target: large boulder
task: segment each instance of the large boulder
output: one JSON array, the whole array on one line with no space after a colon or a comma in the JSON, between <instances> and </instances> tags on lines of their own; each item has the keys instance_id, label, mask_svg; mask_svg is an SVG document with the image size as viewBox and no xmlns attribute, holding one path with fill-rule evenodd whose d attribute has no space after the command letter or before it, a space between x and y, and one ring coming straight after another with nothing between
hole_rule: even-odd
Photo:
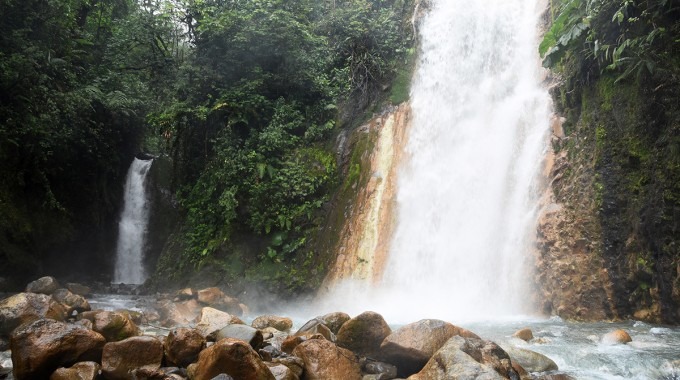
<instances>
[{"instance_id":1,"label":"large boulder","mask_svg":"<svg viewBox=\"0 0 680 380\"><path fill-rule=\"evenodd\" d=\"M194 323L201 313L201 305L194 299L188 299L188 300L177 302L170 300L163 301L156 304L156 309L158 312L163 325L167 327L182 326L187 326Z\"/></svg>"},{"instance_id":2,"label":"large boulder","mask_svg":"<svg viewBox=\"0 0 680 380\"><path fill-rule=\"evenodd\" d=\"M408 377L408 380L497 380L508 379L496 371L492 366L479 361L475 358L462 350L468 344L467 340L477 340L474 338L464 338L460 336L454 336L445 343L433 356L419 373Z\"/></svg>"},{"instance_id":3,"label":"large boulder","mask_svg":"<svg viewBox=\"0 0 680 380\"><path fill-rule=\"evenodd\" d=\"M17 327L22 324L41 318L47 318L60 321L64 320L66 316L66 309L60 304L47 295L30 293L20 293L0 301L0 337L7 337Z\"/></svg>"},{"instance_id":4,"label":"large boulder","mask_svg":"<svg viewBox=\"0 0 680 380\"><path fill-rule=\"evenodd\" d=\"M74 311L78 313L91 310L91 307L88 301L82 296L74 294L67 289L56 289L52 294L53 299L66 307L69 315L71 315Z\"/></svg>"},{"instance_id":5,"label":"large boulder","mask_svg":"<svg viewBox=\"0 0 680 380\"><path fill-rule=\"evenodd\" d=\"M530 372L543 372L557 370L558 368L557 364L551 359L544 355L533 351L521 348L507 346L503 346L503 350L509 355L512 361L517 363L527 371Z\"/></svg>"},{"instance_id":6,"label":"large boulder","mask_svg":"<svg viewBox=\"0 0 680 380\"><path fill-rule=\"evenodd\" d=\"M348 350L337 346L333 343L323 339L312 339L302 343L295 348L293 354L303 360L305 369L302 380L321 380L332 379L355 380L361 379L361 369L358 359L355 354Z\"/></svg>"},{"instance_id":7,"label":"large boulder","mask_svg":"<svg viewBox=\"0 0 680 380\"><path fill-rule=\"evenodd\" d=\"M606 334L602 337L602 343L608 345L625 344L632 341L632 339L628 333L625 330L620 329L613 331Z\"/></svg>"},{"instance_id":8,"label":"large boulder","mask_svg":"<svg viewBox=\"0 0 680 380\"><path fill-rule=\"evenodd\" d=\"M334 312L321 316L316 319L322 320L324 325L328 327L333 334L337 334L344 323L350 320L351 318L349 315L343 312Z\"/></svg>"},{"instance_id":9,"label":"large boulder","mask_svg":"<svg viewBox=\"0 0 680 380\"><path fill-rule=\"evenodd\" d=\"M121 341L107 343L103 348L102 361L102 373L106 379L115 380L135 380L134 370L141 369L157 370L161 367L163 356L163 345L158 339L148 336L134 336Z\"/></svg>"},{"instance_id":10,"label":"large boulder","mask_svg":"<svg viewBox=\"0 0 680 380\"><path fill-rule=\"evenodd\" d=\"M367 311L348 321L342 325L337 335L337 344L342 347L346 348L362 356L373 357L378 357L381 343L391 333L391 329L380 314L371 311Z\"/></svg>"},{"instance_id":11,"label":"large boulder","mask_svg":"<svg viewBox=\"0 0 680 380\"><path fill-rule=\"evenodd\" d=\"M86 362L81 362L76 364L69 368L60 368L53 372L49 379L52 380L96 380L99 374L101 367L99 363L90 361Z\"/></svg>"},{"instance_id":12,"label":"large boulder","mask_svg":"<svg viewBox=\"0 0 680 380\"><path fill-rule=\"evenodd\" d=\"M217 287L213 287L200 290L197 293L197 298L200 303L229 313L235 315L240 316L243 314L243 310L238 299L228 296Z\"/></svg>"},{"instance_id":13,"label":"large boulder","mask_svg":"<svg viewBox=\"0 0 680 380\"><path fill-rule=\"evenodd\" d=\"M197 360L199 353L206 347L206 339L197 330L188 328L180 328L171 330L164 342L164 346L167 360L169 364L181 367L186 367Z\"/></svg>"},{"instance_id":14,"label":"large boulder","mask_svg":"<svg viewBox=\"0 0 680 380\"><path fill-rule=\"evenodd\" d=\"M336 341L336 336L324 323L324 321L318 318L315 318L305 323L294 335L297 336L309 336L319 334L323 336L327 340L334 342Z\"/></svg>"},{"instance_id":15,"label":"large boulder","mask_svg":"<svg viewBox=\"0 0 680 380\"><path fill-rule=\"evenodd\" d=\"M372 360L364 360L361 366L364 373L371 375L377 380L389 380L397 378L398 374L398 370L397 367L391 364Z\"/></svg>"},{"instance_id":16,"label":"large boulder","mask_svg":"<svg viewBox=\"0 0 680 380\"><path fill-rule=\"evenodd\" d=\"M66 289L67 289L74 294L79 295L85 297L89 296L93 293L90 287L77 283L66 283Z\"/></svg>"},{"instance_id":17,"label":"large boulder","mask_svg":"<svg viewBox=\"0 0 680 380\"><path fill-rule=\"evenodd\" d=\"M251 325L254 328L261 330L272 327L280 331L287 331L291 329L293 325L292 319L286 317L282 317L271 315L263 315L265 316L260 316L254 319Z\"/></svg>"},{"instance_id":18,"label":"large boulder","mask_svg":"<svg viewBox=\"0 0 680 380\"><path fill-rule=\"evenodd\" d=\"M531 329L527 328L523 328L515 332L512 336L519 339L523 340L527 342L533 339L533 333Z\"/></svg>"},{"instance_id":19,"label":"large boulder","mask_svg":"<svg viewBox=\"0 0 680 380\"><path fill-rule=\"evenodd\" d=\"M232 324L224 327L214 334L214 339L210 340L218 341L227 338L237 339L250 344L253 349L258 350L262 345L264 340L262 332L259 330L249 326L240 324ZM213 339L213 336L209 337Z\"/></svg>"},{"instance_id":20,"label":"large boulder","mask_svg":"<svg viewBox=\"0 0 680 380\"><path fill-rule=\"evenodd\" d=\"M239 318L228 313L209 307L203 307L200 313L199 321L195 328L205 337L207 337L215 333L225 327L232 324L245 324Z\"/></svg>"},{"instance_id":21,"label":"large boulder","mask_svg":"<svg viewBox=\"0 0 680 380\"><path fill-rule=\"evenodd\" d=\"M399 367L399 376L406 377L420 371L435 353L453 336L476 337L473 333L444 321L432 319L426 319L403 326L386 337L381 344L380 350L382 359Z\"/></svg>"},{"instance_id":22,"label":"large boulder","mask_svg":"<svg viewBox=\"0 0 680 380\"><path fill-rule=\"evenodd\" d=\"M100 362L105 340L100 334L75 324L68 324L50 319L40 319L21 326L12 333L10 343L15 380L32 379L47 379L58 367L67 367L82 361L91 361Z\"/></svg>"},{"instance_id":23,"label":"large boulder","mask_svg":"<svg viewBox=\"0 0 680 380\"><path fill-rule=\"evenodd\" d=\"M266 363L266 364L276 380L299 380L299 377L295 375L291 369L286 366L282 364Z\"/></svg>"},{"instance_id":24,"label":"large boulder","mask_svg":"<svg viewBox=\"0 0 680 380\"><path fill-rule=\"evenodd\" d=\"M45 276L29 283L26 288L26 292L43 294L47 295L51 295L55 291L60 288L58 281L53 277L49 276Z\"/></svg>"},{"instance_id":25,"label":"large boulder","mask_svg":"<svg viewBox=\"0 0 680 380\"><path fill-rule=\"evenodd\" d=\"M189 377L194 380L209 380L223 373L240 380L275 380L275 377L259 356L248 343L234 339L227 338L217 342L200 353L198 361L189 367Z\"/></svg>"},{"instance_id":26,"label":"large boulder","mask_svg":"<svg viewBox=\"0 0 680 380\"><path fill-rule=\"evenodd\" d=\"M132 320L129 315L125 313L106 311L100 311L93 314L87 314L88 319L92 315L93 330L101 334L106 338L107 342L117 342L131 337L140 335L141 331L137 325Z\"/></svg>"}]
</instances>

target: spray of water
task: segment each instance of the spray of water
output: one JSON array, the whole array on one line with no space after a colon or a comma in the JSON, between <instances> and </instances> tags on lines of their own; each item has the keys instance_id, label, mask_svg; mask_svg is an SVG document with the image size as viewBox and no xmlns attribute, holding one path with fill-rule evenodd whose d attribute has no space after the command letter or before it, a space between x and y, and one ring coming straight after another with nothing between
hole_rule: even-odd
<instances>
[{"instance_id":1,"label":"spray of water","mask_svg":"<svg viewBox=\"0 0 680 380\"><path fill-rule=\"evenodd\" d=\"M143 259L149 214L149 204L145 186L147 175L152 164L152 160L140 160L135 158L128 171L125 185L124 204L119 223L119 232L113 283L142 284L146 279L146 274L143 265Z\"/></svg>"},{"instance_id":2,"label":"spray of water","mask_svg":"<svg viewBox=\"0 0 680 380\"><path fill-rule=\"evenodd\" d=\"M531 0L434 0L430 12L421 23L422 52L411 90L413 117L406 156L399 173L397 196L397 224L392 241L387 265L380 284L340 284L328 298L328 303L355 313L364 310L377 310L393 323L412 321L425 317L458 320L499 318L526 313L531 273L527 269L531 239L535 230L537 195L536 178L544 152L550 109L549 95L541 85L536 33L538 17L536 2Z\"/></svg>"}]
</instances>

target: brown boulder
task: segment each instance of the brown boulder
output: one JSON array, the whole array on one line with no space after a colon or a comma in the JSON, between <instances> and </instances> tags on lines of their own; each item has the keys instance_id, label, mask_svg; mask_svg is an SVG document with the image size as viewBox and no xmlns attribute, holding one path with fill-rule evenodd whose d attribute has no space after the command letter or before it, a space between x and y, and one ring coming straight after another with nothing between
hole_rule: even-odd
<instances>
[{"instance_id":1,"label":"brown boulder","mask_svg":"<svg viewBox=\"0 0 680 380\"><path fill-rule=\"evenodd\" d=\"M348 350L337 346L333 343L323 339L312 339L302 343L295 348L293 354L303 360L305 369L302 380L327 380L336 379L348 380L361 379L361 369L358 359L355 354Z\"/></svg>"},{"instance_id":2,"label":"brown boulder","mask_svg":"<svg viewBox=\"0 0 680 380\"><path fill-rule=\"evenodd\" d=\"M49 276L45 276L29 283L26 288L26 292L43 294L50 295L60 287L58 281L53 277Z\"/></svg>"},{"instance_id":3,"label":"brown boulder","mask_svg":"<svg viewBox=\"0 0 680 380\"><path fill-rule=\"evenodd\" d=\"M10 344L14 366L14 376L16 380L31 379L47 379L57 368L69 366L82 361L100 361L105 340L100 334L78 325L65 323L49 319L41 319L21 326L12 333Z\"/></svg>"},{"instance_id":4,"label":"brown boulder","mask_svg":"<svg viewBox=\"0 0 680 380\"><path fill-rule=\"evenodd\" d=\"M361 314L343 324L338 333L337 337L337 344L342 347L346 348L362 356L376 357L379 353L381 342L391 333L391 329L380 314L369 311Z\"/></svg>"},{"instance_id":5,"label":"brown boulder","mask_svg":"<svg viewBox=\"0 0 680 380\"><path fill-rule=\"evenodd\" d=\"M158 312L163 325L169 327L184 325L185 326L194 323L199 316L201 311L201 308L198 302L194 299L189 299L189 300L178 302L167 300L160 302L156 305L156 309Z\"/></svg>"},{"instance_id":6,"label":"brown boulder","mask_svg":"<svg viewBox=\"0 0 680 380\"><path fill-rule=\"evenodd\" d=\"M304 361L300 358L296 356L287 356L283 357L275 358L272 361L273 364L282 364L289 368L296 377L301 378L304 371L304 365L305 367Z\"/></svg>"},{"instance_id":7,"label":"brown boulder","mask_svg":"<svg viewBox=\"0 0 680 380\"><path fill-rule=\"evenodd\" d=\"M184 301L192 299L195 299L197 296L196 292L191 288L186 288L179 290L175 293L175 297L174 300L177 301Z\"/></svg>"},{"instance_id":8,"label":"brown boulder","mask_svg":"<svg viewBox=\"0 0 680 380\"><path fill-rule=\"evenodd\" d=\"M326 339L332 342L336 342L336 336L324 323L322 319L316 318L309 321L302 326L294 335L297 336L308 336L318 334L322 335Z\"/></svg>"},{"instance_id":9,"label":"brown boulder","mask_svg":"<svg viewBox=\"0 0 680 380\"><path fill-rule=\"evenodd\" d=\"M528 328L524 328L515 332L512 336L518 338L527 342L533 339L533 335L532 330Z\"/></svg>"},{"instance_id":10,"label":"brown boulder","mask_svg":"<svg viewBox=\"0 0 680 380\"><path fill-rule=\"evenodd\" d=\"M333 312L317 318L323 321L324 325L325 325L335 334L337 334L344 323L350 320L352 318L348 314L341 312Z\"/></svg>"},{"instance_id":11,"label":"brown boulder","mask_svg":"<svg viewBox=\"0 0 680 380\"><path fill-rule=\"evenodd\" d=\"M134 336L121 341L107 343L104 347L102 357L102 374L106 379L115 380L131 380L135 379L133 371L141 368L155 370L160 369L163 357L163 345L158 339L148 336Z\"/></svg>"},{"instance_id":12,"label":"brown boulder","mask_svg":"<svg viewBox=\"0 0 680 380\"><path fill-rule=\"evenodd\" d=\"M67 289L74 294L79 295L85 297L89 296L93 293L90 287L77 283L66 283L66 289Z\"/></svg>"},{"instance_id":13,"label":"brown boulder","mask_svg":"<svg viewBox=\"0 0 680 380\"><path fill-rule=\"evenodd\" d=\"M22 324L42 318L47 318L60 321L64 321L66 314L66 309L60 304L47 295L30 293L20 293L0 301L0 337L7 337L17 327Z\"/></svg>"},{"instance_id":14,"label":"brown boulder","mask_svg":"<svg viewBox=\"0 0 680 380\"><path fill-rule=\"evenodd\" d=\"M69 368L59 368L50 376L50 380L96 380L101 368L100 364L95 362L90 361L88 362L81 362L76 364Z\"/></svg>"},{"instance_id":15,"label":"brown boulder","mask_svg":"<svg viewBox=\"0 0 680 380\"><path fill-rule=\"evenodd\" d=\"M608 345L625 344L632 341L632 339L628 333L623 330L619 329L605 334L602 338L602 343Z\"/></svg>"},{"instance_id":16,"label":"brown boulder","mask_svg":"<svg viewBox=\"0 0 680 380\"><path fill-rule=\"evenodd\" d=\"M251 324L252 327L258 329L262 330L268 327L272 327L280 331L287 331L291 329L293 325L292 319L286 317L282 317L271 315L258 316Z\"/></svg>"},{"instance_id":17,"label":"brown boulder","mask_svg":"<svg viewBox=\"0 0 680 380\"><path fill-rule=\"evenodd\" d=\"M553 360L542 354L529 350L521 348L504 346L503 349L510 357L512 361L517 363L529 372L542 372L558 370L558 366Z\"/></svg>"},{"instance_id":18,"label":"brown boulder","mask_svg":"<svg viewBox=\"0 0 680 380\"><path fill-rule=\"evenodd\" d=\"M276 380L299 380L299 377L295 375L291 369L286 366L282 364L266 363L266 364Z\"/></svg>"},{"instance_id":19,"label":"brown boulder","mask_svg":"<svg viewBox=\"0 0 680 380\"><path fill-rule=\"evenodd\" d=\"M120 312L100 311L94 314L92 319L93 325L93 330L101 334L106 338L107 342L117 342L131 337L140 335L141 332L137 325L132 321L128 315ZM89 313L88 317L92 315Z\"/></svg>"},{"instance_id":20,"label":"brown boulder","mask_svg":"<svg viewBox=\"0 0 680 380\"><path fill-rule=\"evenodd\" d=\"M206 347L206 340L196 329L182 328L178 328L169 333L164 343L166 358L169 364L185 368L190 364L196 361L200 352Z\"/></svg>"},{"instance_id":21,"label":"brown boulder","mask_svg":"<svg viewBox=\"0 0 680 380\"><path fill-rule=\"evenodd\" d=\"M233 325L228 325L221 329L213 335L209 336L207 339L217 341L227 338L237 339L245 342L251 345L257 351L262 345L264 340L262 332L250 326L239 324L231 324Z\"/></svg>"},{"instance_id":22,"label":"brown boulder","mask_svg":"<svg viewBox=\"0 0 680 380\"><path fill-rule=\"evenodd\" d=\"M197 298L200 303L229 313L235 315L239 316L243 314L243 310L240 305L240 302L236 299L228 296L217 287L213 287L200 290L197 293Z\"/></svg>"},{"instance_id":23,"label":"brown boulder","mask_svg":"<svg viewBox=\"0 0 680 380\"><path fill-rule=\"evenodd\" d=\"M91 310L89 302L83 297L79 295L74 294L66 289L56 289L52 294L52 298L56 301L65 306L69 315L71 315L74 311L78 313Z\"/></svg>"},{"instance_id":24,"label":"brown boulder","mask_svg":"<svg viewBox=\"0 0 680 380\"><path fill-rule=\"evenodd\" d=\"M239 318L228 313L209 307L205 307L201 309L198 323L195 328L205 337L215 333L225 327L232 324L245 324Z\"/></svg>"},{"instance_id":25,"label":"brown boulder","mask_svg":"<svg viewBox=\"0 0 680 380\"><path fill-rule=\"evenodd\" d=\"M463 335L477 337L466 330L444 321L432 319L426 319L403 326L385 338L382 343L380 349L382 359L398 366L400 376L406 377L420 371L430 359L451 337Z\"/></svg>"},{"instance_id":26,"label":"brown boulder","mask_svg":"<svg viewBox=\"0 0 680 380\"><path fill-rule=\"evenodd\" d=\"M227 338L218 342L204 350L200 353L198 361L189 367L189 377L194 380L209 380L223 373L240 380L275 380L275 377L251 346L243 341Z\"/></svg>"}]
</instances>

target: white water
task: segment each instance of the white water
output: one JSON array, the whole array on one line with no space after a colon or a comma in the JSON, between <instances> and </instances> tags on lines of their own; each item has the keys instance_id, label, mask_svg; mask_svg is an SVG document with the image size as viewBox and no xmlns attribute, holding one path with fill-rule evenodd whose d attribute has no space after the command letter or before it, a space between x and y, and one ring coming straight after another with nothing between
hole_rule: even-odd
<instances>
[{"instance_id":1,"label":"white water","mask_svg":"<svg viewBox=\"0 0 680 380\"><path fill-rule=\"evenodd\" d=\"M452 320L497 319L532 312L527 304L532 274L527 270L531 252L531 239L535 234L537 195L537 176L544 152L550 112L549 94L542 86L537 44L538 8L535 0L434 0L432 9L421 24L422 52L411 92L413 120L407 147L407 159L399 173L397 196L397 224L382 282L377 287L364 284L341 285L335 294L352 294L346 308L353 312L368 309L379 311L392 322L411 321L426 317Z\"/></svg>"},{"instance_id":2,"label":"white water","mask_svg":"<svg viewBox=\"0 0 680 380\"><path fill-rule=\"evenodd\" d=\"M114 277L113 283L142 284L146 279L146 274L143 265L143 259L149 214L149 205L145 185L148 172L152 164L152 160L140 160L135 158L128 171L125 185L124 206L119 223L119 232Z\"/></svg>"}]
</instances>

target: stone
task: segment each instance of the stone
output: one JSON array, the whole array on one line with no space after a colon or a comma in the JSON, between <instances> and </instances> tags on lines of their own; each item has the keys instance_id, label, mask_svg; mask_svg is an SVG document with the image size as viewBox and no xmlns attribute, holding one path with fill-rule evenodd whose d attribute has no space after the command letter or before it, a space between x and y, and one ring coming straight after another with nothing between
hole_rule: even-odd
<instances>
[{"instance_id":1,"label":"stone","mask_svg":"<svg viewBox=\"0 0 680 380\"><path fill-rule=\"evenodd\" d=\"M263 345L263 336L260 331L250 326L239 324L231 324L233 325L228 325L216 332L213 339L210 340L218 341L225 338L237 339L250 344L253 349L258 350Z\"/></svg>"},{"instance_id":2,"label":"stone","mask_svg":"<svg viewBox=\"0 0 680 380\"><path fill-rule=\"evenodd\" d=\"M195 291L191 288L183 288L185 289L178 290L175 294L175 301L184 301L197 298L197 295Z\"/></svg>"},{"instance_id":3,"label":"stone","mask_svg":"<svg viewBox=\"0 0 680 380\"><path fill-rule=\"evenodd\" d=\"M533 334L532 330L528 328L517 330L512 336L520 339L527 342L533 339Z\"/></svg>"},{"instance_id":4,"label":"stone","mask_svg":"<svg viewBox=\"0 0 680 380\"><path fill-rule=\"evenodd\" d=\"M243 315L243 310L240 305L240 302L236 299L228 296L217 287L213 287L200 290L197 293L197 298L200 303L238 316Z\"/></svg>"},{"instance_id":5,"label":"stone","mask_svg":"<svg viewBox=\"0 0 680 380\"><path fill-rule=\"evenodd\" d=\"M294 356L288 356L284 357L274 358L271 363L276 363L285 365L287 367L292 371L294 375L301 378L304 371L304 362L301 358Z\"/></svg>"},{"instance_id":6,"label":"stone","mask_svg":"<svg viewBox=\"0 0 680 380\"><path fill-rule=\"evenodd\" d=\"M136 380L186 380L187 376L186 370L181 368L173 367L162 367L158 369L146 368L142 367L142 368L137 369L132 372Z\"/></svg>"},{"instance_id":7,"label":"stone","mask_svg":"<svg viewBox=\"0 0 680 380\"><path fill-rule=\"evenodd\" d=\"M64 320L66 316L66 309L60 304L47 295L30 293L20 293L0 301L0 337L8 337L13 330L20 325L29 322L42 318L47 318L60 321Z\"/></svg>"},{"instance_id":8,"label":"stone","mask_svg":"<svg viewBox=\"0 0 680 380\"><path fill-rule=\"evenodd\" d=\"M625 344L632 341L632 339L628 333L625 330L619 329L608 333L603 336L601 340L603 344L610 345Z\"/></svg>"},{"instance_id":9,"label":"stone","mask_svg":"<svg viewBox=\"0 0 680 380\"><path fill-rule=\"evenodd\" d=\"M272 373L249 344L239 340L227 338L219 341L202 351L197 362L189 367L189 378L196 380L209 380L223 373L239 380L276 380Z\"/></svg>"},{"instance_id":10,"label":"stone","mask_svg":"<svg viewBox=\"0 0 680 380\"><path fill-rule=\"evenodd\" d=\"M318 319L322 320L324 325L330 329L333 334L337 334L343 324L352 318L347 314L342 312L333 312L317 318Z\"/></svg>"},{"instance_id":11,"label":"stone","mask_svg":"<svg viewBox=\"0 0 680 380\"><path fill-rule=\"evenodd\" d=\"M47 379L58 367L66 367L82 361L91 361L100 362L105 340L100 334L75 324L70 324L50 319L40 319L30 323L22 325L13 332L10 340L10 344L14 369L14 376L16 380L31 379Z\"/></svg>"},{"instance_id":12,"label":"stone","mask_svg":"<svg viewBox=\"0 0 680 380\"><path fill-rule=\"evenodd\" d=\"M67 289L56 289L52 294L53 299L66 307L68 315L72 315L74 311L78 313L91 310L91 307L88 301L82 296L74 294Z\"/></svg>"},{"instance_id":13,"label":"stone","mask_svg":"<svg viewBox=\"0 0 680 380\"><path fill-rule=\"evenodd\" d=\"M512 361L517 363L528 372L544 372L558 370L558 366L553 360L542 354L529 350L521 348L507 346L503 346L503 350L509 355Z\"/></svg>"},{"instance_id":14,"label":"stone","mask_svg":"<svg viewBox=\"0 0 680 380\"><path fill-rule=\"evenodd\" d=\"M66 283L66 289L67 289L74 294L79 295L85 297L89 296L93 293L90 287L77 283Z\"/></svg>"},{"instance_id":15,"label":"stone","mask_svg":"<svg viewBox=\"0 0 680 380\"><path fill-rule=\"evenodd\" d=\"M155 370L161 367L163 356L163 345L158 339L148 336L135 336L119 341L106 343L103 349L102 360L102 373L106 379L115 380L136 380L133 371L141 368Z\"/></svg>"},{"instance_id":16,"label":"stone","mask_svg":"<svg viewBox=\"0 0 680 380\"><path fill-rule=\"evenodd\" d=\"M424 319L404 326L393 332L383 340L380 347L381 359L398 366L400 376L405 377L419 372L436 352L453 336L476 337L476 335L466 330L444 321L433 319Z\"/></svg>"},{"instance_id":17,"label":"stone","mask_svg":"<svg viewBox=\"0 0 680 380\"><path fill-rule=\"evenodd\" d=\"M476 361L481 364L489 366L504 378L517 379L520 377L514 369L509 355L499 346L495 342L474 338L464 338L460 344L459 349L469 355Z\"/></svg>"},{"instance_id":18,"label":"stone","mask_svg":"<svg viewBox=\"0 0 680 380\"><path fill-rule=\"evenodd\" d=\"M53 372L49 379L52 380L96 380L99 374L101 367L99 363L90 361L86 362L81 362L75 364L69 368L60 368Z\"/></svg>"},{"instance_id":19,"label":"stone","mask_svg":"<svg viewBox=\"0 0 680 380\"><path fill-rule=\"evenodd\" d=\"M286 366L282 364L266 363L266 364L276 380L299 380L298 376L295 375L291 369Z\"/></svg>"},{"instance_id":20,"label":"stone","mask_svg":"<svg viewBox=\"0 0 680 380\"><path fill-rule=\"evenodd\" d=\"M307 340L308 340L306 336L288 336L281 344L281 350L286 353L288 354L292 354L294 350L298 345Z\"/></svg>"},{"instance_id":21,"label":"stone","mask_svg":"<svg viewBox=\"0 0 680 380\"><path fill-rule=\"evenodd\" d=\"M364 373L374 375L374 380L387 380L396 379L398 372L397 367L391 364L386 363L372 360L365 360L361 367Z\"/></svg>"},{"instance_id":22,"label":"stone","mask_svg":"<svg viewBox=\"0 0 680 380\"><path fill-rule=\"evenodd\" d=\"M475 339L473 338L466 338L459 336L455 336L450 339L434 354L421 371L414 375L408 377L408 380L498 380L506 379L488 365L480 363L461 349L466 343L466 339Z\"/></svg>"},{"instance_id":23,"label":"stone","mask_svg":"<svg viewBox=\"0 0 680 380\"><path fill-rule=\"evenodd\" d=\"M287 331L291 329L293 325L292 319L286 317L282 317L271 315L258 316L251 324L252 327L262 330L268 327L272 327L280 331Z\"/></svg>"},{"instance_id":24,"label":"stone","mask_svg":"<svg viewBox=\"0 0 680 380\"><path fill-rule=\"evenodd\" d=\"M49 276L45 276L38 279L29 283L26 288L26 292L43 294L50 295L60 287L58 281L53 277Z\"/></svg>"},{"instance_id":25,"label":"stone","mask_svg":"<svg viewBox=\"0 0 680 380\"><path fill-rule=\"evenodd\" d=\"M106 338L107 342L117 342L131 337L140 335L141 332L137 325L125 314L117 312L105 311L99 311L93 315L93 330L101 334Z\"/></svg>"},{"instance_id":26,"label":"stone","mask_svg":"<svg viewBox=\"0 0 680 380\"><path fill-rule=\"evenodd\" d=\"M169 364L181 367L186 367L197 360L199 353L206 347L206 339L197 330L188 328L180 328L170 331L164 343L166 358Z\"/></svg>"},{"instance_id":27,"label":"stone","mask_svg":"<svg viewBox=\"0 0 680 380\"><path fill-rule=\"evenodd\" d=\"M355 354L348 350L337 346L335 344L324 339L311 339L302 343L295 348L293 354L303 360L304 364L304 380L326 380L330 379L359 380L362 378L359 362Z\"/></svg>"},{"instance_id":28,"label":"stone","mask_svg":"<svg viewBox=\"0 0 680 380\"><path fill-rule=\"evenodd\" d=\"M196 328L205 338L215 333L225 327L232 324L245 324L239 318L228 313L209 307L205 307L201 309L198 325L197 323Z\"/></svg>"},{"instance_id":29,"label":"stone","mask_svg":"<svg viewBox=\"0 0 680 380\"><path fill-rule=\"evenodd\" d=\"M212 380L234 380L234 378L226 374L220 374L211 379Z\"/></svg>"},{"instance_id":30,"label":"stone","mask_svg":"<svg viewBox=\"0 0 680 380\"><path fill-rule=\"evenodd\" d=\"M322 319L316 318L309 321L302 326L294 335L297 336L308 336L316 334L320 334L327 340L334 342L336 341L336 336L324 323Z\"/></svg>"},{"instance_id":31,"label":"stone","mask_svg":"<svg viewBox=\"0 0 680 380\"><path fill-rule=\"evenodd\" d=\"M341 347L346 348L362 356L373 357L377 357L379 354L381 343L391 333L391 329L380 314L369 311L361 314L343 324L337 335L337 344Z\"/></svg>"},{"instance_id":32,"label":"stone","mask_svg":"<svg viewBox=\"0 0 680 380\"><path fill-rule=\"evenodd\" d=\"M201 307L197 300L193 299L177 302L166 300L156 304L156 309L158 312L163 325L167 327L183 326L187 326L194 323L200 315L201 311Z\"/></svg>"}]
</instances>

